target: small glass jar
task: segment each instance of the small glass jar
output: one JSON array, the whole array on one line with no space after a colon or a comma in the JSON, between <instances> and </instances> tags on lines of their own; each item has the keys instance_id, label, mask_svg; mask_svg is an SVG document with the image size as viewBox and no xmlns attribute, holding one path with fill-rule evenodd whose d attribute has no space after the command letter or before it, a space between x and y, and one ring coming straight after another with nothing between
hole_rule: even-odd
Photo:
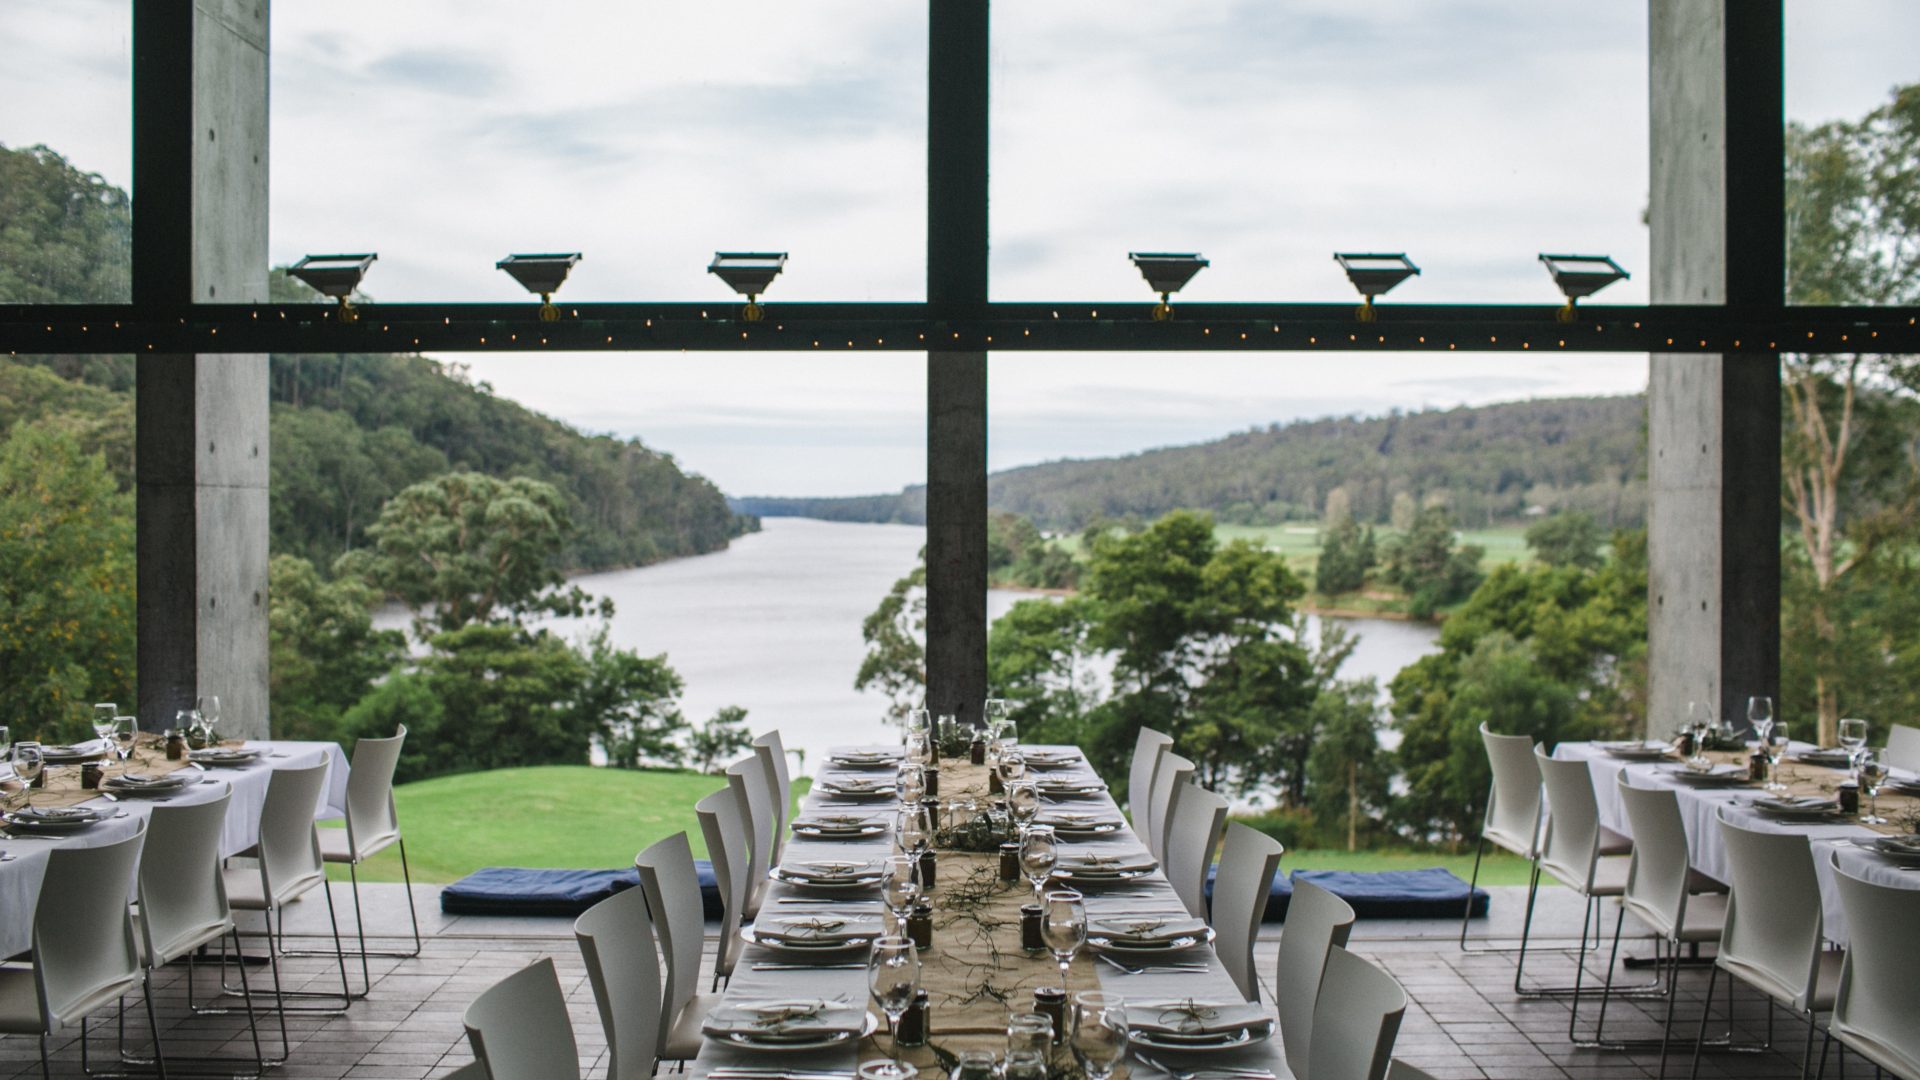
<instances>
[{"instance_id":1,"label":"small glass jar","mask_svg":"<svg viewBox=\"0 0 1920 1080\"><path fill-rule=\"evenodd\" d=\"M1066 1031L1066 989L1059 987L1038 987L1033 991L1034 1011L1049 1018L1056 1032Z\"/></svg>"},{"instance_id":2,"label":"small glass jar","mask_svg":"<svg viewBox=\"0 0 1920 1080\"><path fill-rule=\"evenodd\" d=\"M923 901L912 907L907 923L908 936L912 939L917 949L926 950L932 948L933 921L933 911L931 905Z\"/></svg>"},{"instance_id":3,"label":"small glass jar","mask_svg":"<svg viewBox=\"0 0 1920 1080\"><path fill-rule=\"evenodd\" d=\"M975 1049L966 1049L958 1052L957 1063L950 1080L995 1080L998 1069L998 1061L990 1051Z\"/></svg>"},{"instance_id":4,"label":"small glass jar","mask_svg":"<svg viewBox=\"0 0 1920 1080\"><path fill-rule=\"evenodd\" d=\"M185 760L187 756L187 740L185 734L178 730L168 730L165 735L166 758L171 761L178 761Z\"/></svg>"},{"instance_id":5,"label":"small glass jar","mask_svg":"<svg viewBox=\"0 0 1920 1080\"><path fill-rule=\"evenodd\" d=\"M1001 882L1014 882L1020 879L1020 845L1016 842L1006 842L999 845L1000 859L998 877Z\"/></svg>"},{"instance_id":6,"label":"small glass jar","mask_svg":"<svg viewBox=\"0 0 1920 1080\"><path fill-rule=\"evenodd\" d=\"M986 757L986 744L984 738L977 733L969 747L969 761L972 766L984 766Z\"/></svg>"},{"instance_id":7,"label":"small glass jar","mask_svg":"<svg viewBox=\"0 0 1920 1080\"><path fill-rule=\"evenodd\" d=\"M1038 904L1029 904L1021 906L1021 947L1028 951L1039 951L1045 947L1042 935L1042 906Z\"/></svg>"},{"instance_id":8,"label":"small glass jar","mask_svg":"<svg viewBox=\"0 0 1920 1080\"><path fill-rule=\"evenodd\" d=\"M934 850L929 849L920 853L917 869L917 876L923 890L930 890L935 887L937 872L937 857Z\"/></svg>"},{"instance_id":9,"label":"small glass jar","mask_svg":"<svg viewBox=\"0 0 1920 1080\"><path fill-rule=\"evenodd\" d=\"M1035 1012L1011 1014L1008 1019L1007 1034L1007 1055L1009 1061L1020 1055L1029 1054L1039 1055L1043 1060L1051 1053L1055 1032L1050 1016Z\"/></svg>"},{"instance_id":10,"label":"small glass jar","mask_svg":"<svg viewBox=\"0 0 1920 1080\"><path fill-rule=\"evenodd\" d=\"M89 790L97 790L100 786L104 771L103 765L99 762L90 762L82 764L80 781L82 789Z\"/></svg>"},{"instance_id":11,"label":"small glass jar","mask_svg":"<svg viewBox=\"0 0 1920 1080\"><path fill-rule=\"evenodd\" d=\"M917 990L913 1001L899 1021L896 1031L896 1042L902 1046L919 1046L927 1043L930 1033L930 1000L928 990Z\"/></svg>"},{"instance_id":12,"label":"small glass jar","mask_svg":"<svg viewBox=\"0 0 1920 1080\"><path fill-rule=\"evenodd\" d=\"M940 771L937 766L926 768L924 775L924 795L929 799L937 798L939 791Z\"/></svg>"},{"instance_id":13,"label":"small glass jar","mask_svg":"<svg viewBox=\"0 0 1920 1080\"><path fill-rule=\"evenodd\" d=\"M1856 783L1849 782L1837 785L1837 799L1839 809L1842 815L1851 816L1859 813L1859 790Z\"/></svg>"}]
</instances>

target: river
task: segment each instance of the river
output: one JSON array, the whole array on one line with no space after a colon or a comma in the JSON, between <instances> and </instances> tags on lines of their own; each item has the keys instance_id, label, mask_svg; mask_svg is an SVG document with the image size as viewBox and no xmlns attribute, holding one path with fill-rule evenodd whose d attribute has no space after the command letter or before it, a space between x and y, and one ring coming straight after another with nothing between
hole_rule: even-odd
<instances>
[{"instance_id":1,"label":"river","mask_svg":"<svg viewBox=\"0 0 1920 1080\"><path fill-rule=\"evenodd\" d=\"M685 682L682 711L698 724L729 703L746 707L752 731L779 726L789 748L805 751L806 762L816 762L830 745L873 740L886 703L878 693L855 691L853 681L864 654L861 623L897 579L910 571L925 539L922 527L840 523L794 518L767 518L762 531L736 539L725 551L638 568L578 576L574 581L591 593L614 601L613 642L646 655L664 653ZM1377 619L1343 619L1358 635L1358 646L1341 671L1346 678L1373 676L1384 686L1401 667L1435 648L1436 630L1429 625ZM994 589L988 595L989 618L997 618L1028 594ZM405 611L388 607L376 619L382 626L405 626ZM569 636L586 632L585 625L564 619L553 626Z\"/></svg>"}]
</instances>

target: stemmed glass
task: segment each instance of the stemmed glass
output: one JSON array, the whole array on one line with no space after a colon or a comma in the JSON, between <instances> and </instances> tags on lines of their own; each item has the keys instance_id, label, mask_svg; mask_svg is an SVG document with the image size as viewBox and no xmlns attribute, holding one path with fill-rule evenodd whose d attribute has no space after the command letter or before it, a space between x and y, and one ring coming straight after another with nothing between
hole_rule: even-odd
<instances>
[{"instance_id":1,"label":"stemmed glass","mask_svg":"<svg viewBox=\"0 0 1920 1080\"><path fill-rule=\"evenodd\" d=\"M1762 743L1769 762L1767 791L1784 792L1790 789L1780 775L1782 758L1789 742L1788 726L1783 722L1777 722L1770 725L1770 737Z\"/></svg>"},{"instance_id":2,"label":"stemmed glass","mask_svg":"<svg viewBox=\"0 0 1920 1080\"><path fill-rule=\"evenodd\" d=\"M903 932L912 908L923 894L919 878L917 857L910 854L901 854L887 857L884 864L886 875L882 883L882 899Z\"/></svg>"},{"instance_id":3,"label":"stemmed glass","mask_svg":"<svg viewBox=\"0 0 1920 1080\"><path fill-rule=\"evenodd\" d=\"M1867 723L1865 719L1845 718L1839 721L1839 742L1841 747L1846 750L1850 763L1857 768L1861 752L1865 745L1867 737Z\"/></svg>"},{"instance_id":4,"label":"stemmed glass","mask_svg":"<svg viewBox=\"0 0 1920 1080\"><path fill-rule=\"evenodd\" d=\"M1015 825L1017 837L1023 841L1037 814L1040 804L1040 797L1037 782L1023 779L1006 786L1009 811Z\"/></svg>"},{"instance_id":5,"label":"stemmed glass","mask_svg":"<svg viewBox=\"0 0 1920 1080\"><path fill-rule=\"evenodd\" d=\"M1057 843L1054 829L1050 826L1032 824L1020 842L1020 864L1024 875L1032 886L1036 902L1041 902L1043 885L1049 879L1057 864Z\"/></svg>"},{"instance_id":6,"label":"stemmed glass","mask_svg":"<svg viewBox=\"0 0 1920 1080\"><path fill-rule=\"evenodd\" d=\"M1071 963L1076 954L1085 943L1087 935L1087 915L1082 894L1072 890L1057 890L1046 893L1042 915L1042 939L1060 967L1062 986L1068 985L1068 976Z\"/></svg>"},{"instance_id":7,"label":"stemmed glass","mask_svg":"<svg viewBox=\"0 0 1920 1080\"><path fill-rule=\"evenodd\" d=\"M201 735L202 718L198 711L193 709L184 709L176 711L175 722L175 731L189 741L189 748L200 749L204 741Z\"/></svg>"},{"instance_id":8,"label":"stemmed glass","mask_svg":"<svg viewBox=\"0 0 1920 1080\"><path fill-rule=\"evenodd\" d=\"M931 732L932 726L932 717L929 709L923 706L911 710L908 715L906 734L909 739L916 734Z\"/></svg>"},{"instance_id":9,"label":"stemmed glass","mask_svg":"<svg viewBox=\"0 0 1920 1080\"><path fill-rule=\"evenodd\" d=\"M1865 748L1857 753L1857 779L1860 793L1868 798L1867 813L1858 818L1861 823L1869 825L1887 824L1887 819L1877 814L1877 794L1888 775L1888 767L1884 760L1884 748Z\"/></svg>"},{"instance_id":10,"label":"stemmed glass","mask_svg":"<svg viewBox=\"0 0 1920 1080\"><path fill-rule=\"evenodd\" d=\"M925 796L925 766L911 762L902 762L897 771L897 782L899 796L904 805L916 804Z\"/></svg>"},{"instance_id":11,"label":"stemmed glass","mask_svg":"<svg viewBox=\"0 0 1920 1080\"><path fill-rule=\"evenodd\" d=\"M1010 744L1001 753L997 766L1003 790L1010 792L1012 785L1022 780L1027 772L1024 756L1016 752Z\"/></svg>"},{"instance_id":12,"label":"stemmed glass","mask_svg":"<svg viewBox=\"0 0 1920 1080\"><path fill-rule=\"evenodd\" d=\"M1769 733L1773 723L1773 715L1772 702L1770 696L1751 696L1749 700L1747 709L1749 724L1755 736L1763 746L1767 743Z\"/></svg>"},{"instance_id":13,"label":"stemmed glass","mask_svg":"<svg viewBox=\"0 0 1920 1080\"><path fill-rule=\"evenodd\" d=\"M9 726L4 725L0 725L0 759L6 759L10 753L12 743Z\"/></svg>"},{"instance_id":14,"label":"stemmed glass","mask_svg":"<svg viewBox=\"0 0 1920 1080\"><path fill-rule=\"evenodd\" d=\"M97 738L104 746L110 744L118 715L116 703L95 703L92 708L92 726Z\"/></svg>"},{"instance_id":15,"label":"stemmed glass","mask_svg":"<svg viewBox=\"0 0 1920 1080\"><path fill-rule=\"evenodd\" d=\"M124 774L127 761L132 757L137 745L137 722L134 716L118 716L112 731L112 750L120 763Z\"/></svg>"},{"instance_id":16,"label":"stemmed glass","mask_svg":"<svg viewBox=\"0 0 1920 1080\"><path fill-rule=\"evenodd\" d=\"M932 757L931 735L927 731L917 730L910 733L907 739L905 751L905 758L907 762L924 767L931 765Z\"/></svg>"},{"instance_id":17,"label":"stemmed glass","mask_svg":"<svg viewBox=\"0 0 1920 1080\"><path fill-rule=\"evenodd\" d=\"M1073 1053L1089 1080L1106 1080L1124 1058L1128 1047L1128 1027L1124 1004L1118 996L1095 990L1082 990L1074 993L1071 1006L1070 1043Z\"/></svg>"},{"instance_id":18,"label":"stemmed glass","mask_svg":"<svg viewBox=\"0 0 1920 1080\"><path fill-rule=\"evenodd\" d=\"M896 934L878 937L872 945L868 965L869 985L872 998L886 1016L893 1050L891 1068L882 1068L867 1074L883 1078L903 1078L909 1074L900 1061L900 1047L897 1040L897 1025L912 1003L919 988L922 964L911 938Z\"/></svg>"},{"instance_id":19,"label":"stemmed glass","mask_svg":"<svg viewBox=\"0 0 1920 1080\"><path fill-rule=\"evenodd\" d=\"M196 702L196 711L200 714L203 741L208 749L215 747L216 729L221 717L221 708L219 696L207 695L198 698Z\"/></svg>"},{"instance_id":20,"label":"stemmed glass","mask_svg":"<svg viewBox=\"0 0 1920 1080\"><path fill-rule=\"evenodd\" d=\"M903 806L899 812L896 831L902 850L918 860L931 848L934 834L934 824L931 809L923 804L915 802Z\"/></svg>"},{"instance_id":21,"label":"stemmed glass","mask_svg":"<svg viewBox=\"0 0 1920 1080\"><path fill-rule=\"evenodd\" d=\"M13 772L26 787L27 793L24 806L31 808L32 785L40 776L44 767L44 752L41 744L36 741L24 741L13 744L11 751Z\"/></svg>"},{"instance_id":22,"label":"stemmed glass","mask_svg":"<svg viewBox=\"0 0 1920 1080\"><path fill-rule=\"evenodd\" d=\"M984 704L983 714L986 722L988 740L993 741L998 739L1010 715L1008 703L1004 698L987 698Z\"/></svg>"},{"instance_id":23,"label":"stemmed glass","mask_svg":"<svg viewBox=\"0 0 1920 1080\"><path fill-rule=\"evenodd\" d=\"M1688 729L1694 739L1694 752L1688 762L1698 767L1709 762L1706 752L1706 740L1714 729L1713 711L1710 703L1700 702L1688 702Z\"/></svg>"}]
</instances>

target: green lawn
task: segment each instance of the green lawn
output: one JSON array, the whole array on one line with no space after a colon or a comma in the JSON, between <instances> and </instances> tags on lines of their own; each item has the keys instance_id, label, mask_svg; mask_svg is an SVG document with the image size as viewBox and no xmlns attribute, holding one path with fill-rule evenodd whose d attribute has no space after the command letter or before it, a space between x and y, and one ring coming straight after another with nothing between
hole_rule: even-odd
<instances>
[{"instance_id":1,"label":"green lawn","mask_svg":"<svg viewBox=\"0 0 1920 1080\"><path fill-rule=\"evenodd\" d=\"M692 807L700 798L724 786L724 778L691 772L623 770L580 766L543 766L448 776L395 787L395 800L415 882L448 883L484 866L608 868L629 866L638 851L675 831L687 830L696 858L705 858L704 842ZM362 878L374 881L401 881L397 848L389 848L362 867ZM795 781L796 798L810 787L810 780ZM346 878L345 867L332 867L335 878Z\"/></svg>"}]
</instances>

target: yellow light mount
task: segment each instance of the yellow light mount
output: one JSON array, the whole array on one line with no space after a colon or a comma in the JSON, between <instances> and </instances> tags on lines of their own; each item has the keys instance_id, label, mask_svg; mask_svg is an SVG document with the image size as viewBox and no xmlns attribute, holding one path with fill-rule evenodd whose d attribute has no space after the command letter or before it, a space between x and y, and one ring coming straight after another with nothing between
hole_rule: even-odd
<instances>
[{"instance_id":1,"label":"yellow light mount","mask_svg":"<svg viewBox=\"0 0 1920 1080\"><path fill-rule=\"evenodd\" d=\"M1376 321L1377 315L1372 295L1368 295L1363 298L1363 303L1356 308L1355 315L1357 321L1363 323L1372 323Z\"/></svg>"},{"instance_id":2,"label":"yellow light mount","mask_svg":"<svg viewBox=\"0 0 1920 1080\"><path fill-rule=\"evenodd\" d=\"M1556 321L1562 323L1571 323L1577 320L1576 300L1570 297L1563 306L1558 309L1555 314Z\"/></svg>"},{"instance_id":3,"label":"yellow light mount","mask_svg":"<svg viewBox=\"0 0 1920 1080\"><path fill-rule=\"evenodd\" d=\"M357 310L346 296L339 296L337 300L337 306L336 313L338 321L344 324L356 323L360 317Z\"/></svg>"},{"instance_id":4,"label":"yellow light mount","mask_svg":"<svg viewBox=\"0 0 1920 1080\"><path fill-rule=\"evenodd\" d=\"M557 322L560 318L560 311L551 301L551 292L541 293L542 302L538 315L541 322Z\"/></svg>"},{"instance_id":5,"label":"yellow light mount","mask_svg":"<svg viewBox=\"0 0 1920 1080\"><path fill-rule=\"evenodd\" d=\"M1160 296L1160 301L1152 309L1152 320L1159 322L1170 321L1173 317L1173 309L1170 303L1170 293L1162 292Z\"/></svg>"},{"instance_id":6,"label":"yellow light mount","mask_svg":"<svg viewBox=\"0 0 1920 1080\"><path fill-rule=\"evenodd\" d=\"M1140 272L1150 288L1161 297L1151 310L1151 318L1158 323L1172 320L1174 313L1170 301L1171 294L1180 290L1202 269L1209 265L1208 261L1197 253L1183 252L1129 252L1128 258Z\"/></svg>"},{"instance_id":7,"label":"yellow light mount","mask_svg":"<svg viewBox=\"0 0 1920 1080\"><path fill-rule=\"evenodd\" d=\"M558 322L561 318L561 311L552 302L552 295L563 284L571 270L582 258L581 252L564 253L513 254L497 262L495 267L505 272L531 293L540 296L541 302L537 314L540 322Z\"/></svg>"},{"instance_id":8,"label":"yellow light mount","mask_svg":"<svg viewBox=\"0 0 1920 1080\"><path fill-rule=\"evenodd\" d=\"M741 316L743 321L756 323L764 320L765 314L764 306L758 304L755 296L749 295L747 303L741 308Z\"/></svg>"}]
</instances>

